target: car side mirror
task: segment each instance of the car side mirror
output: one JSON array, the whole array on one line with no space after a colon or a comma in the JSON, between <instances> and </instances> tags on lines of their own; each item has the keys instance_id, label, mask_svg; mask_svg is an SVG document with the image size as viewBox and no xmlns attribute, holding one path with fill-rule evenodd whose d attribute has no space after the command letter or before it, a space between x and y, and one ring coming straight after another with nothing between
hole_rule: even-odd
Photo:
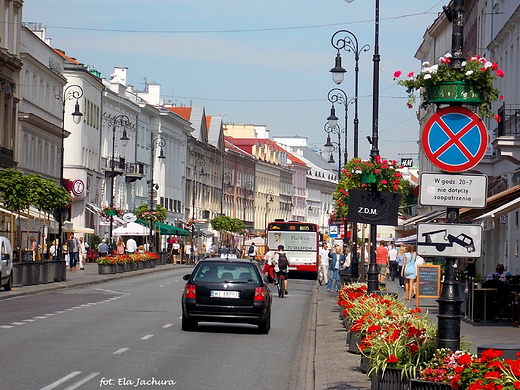
<instances>
[{"instance_id":1,"label":"car side mirror","mask_svg":"<svg viewBox=\"0 0 520 390\"><path fill-rule=\"evenodd\" d=\"M188 281L191 275L192 274L186 274L183 276L183 280Z\"/></svg>"}]
</instances>

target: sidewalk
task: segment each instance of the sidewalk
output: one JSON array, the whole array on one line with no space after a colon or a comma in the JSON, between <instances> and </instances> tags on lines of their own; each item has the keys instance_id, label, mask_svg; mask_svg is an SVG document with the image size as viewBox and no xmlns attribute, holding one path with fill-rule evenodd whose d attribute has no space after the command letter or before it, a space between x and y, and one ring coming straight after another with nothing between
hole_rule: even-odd
<instances>
[{"instance_id":1,"label":"sidewalk","mask_svg":"<svg viewBox=\"0 0 520 390\"><path fill-rule=\"evenodd\" d=\"M349 353L346 341L347 333L339 317L340 309L337 303L337 293L327 292L325 286L318 286L317 301L317 318L315 369L315 390L340 390L353 389L366 390L370 389L370 382L360 370L360 355ZM462 339L467 344L467 348L474 353L477 353L477 347L484 346L517 343L520 338L520 330L519 326L513 327L509 322L466 322L462 320L460 323ZM425 312L437 323L438 305L435 299L421 299L418 306ZM388 280L387 285L387 291L398 293L399 298L404 298L404 290L399 287L398 281ZM412 300L407 304L414 309L416 301Z\"/></svg>"}]
</instances>

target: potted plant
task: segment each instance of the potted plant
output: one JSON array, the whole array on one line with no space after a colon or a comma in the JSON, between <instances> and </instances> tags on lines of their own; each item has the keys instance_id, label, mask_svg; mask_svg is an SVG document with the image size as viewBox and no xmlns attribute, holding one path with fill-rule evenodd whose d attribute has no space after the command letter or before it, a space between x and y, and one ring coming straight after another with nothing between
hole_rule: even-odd
<instances>
[{"instance_id":1,"label":"potted plant","mask_svg":"<svg viewBox=\"0 0 520 390\"><path fill-rule=\"evenodd\" d=\"M106 256L108 257L101 257L96 260L96 261L98 265L98 273L101 274L115 274L116 272L116 263L117 261L115 257L110 257Z\"/></svg>"},{"instance_id":2,"label":"potted plant","mask_svg":"<svg viewBox=\"0 0 520 390\"><path fill-rule=\"evenodd\" d=\"M110 220L110 218L116 216L121 217L125 212L125 211L116 207L112 207L108 206L109 207L104 207L100 212L99 210L99 215L102 219L106 221Z\"/></svg>"},{"instance_id":3,"label":"potted plant","mask_svg":"<svg viewBox=\"0 0 520 390\"><path fill-rule=\"evenodd\" d=\"M420 91L422 102L421 107L426 108L433 103L440 104L461 103L475 105L479 107L480 116L487 117L492 117L491 104L499 99L503 98L493 84L494 80L498 77L504 77L504 72L498 68L498 64L487 60L479 55L470 57L462 63L460 67L454 67L450 66L452 56L448 53L439 59L439 63L432 65L425 61L420 73L409 72L407 79L400 79L402 72L398 71L394 72L394 79L398 79L398 84L405 87L409 97L407 105L411 109L417 98L416 91ZM500 116L494 115L495 119L499 122Z\"/></svg>"}]
</instances>

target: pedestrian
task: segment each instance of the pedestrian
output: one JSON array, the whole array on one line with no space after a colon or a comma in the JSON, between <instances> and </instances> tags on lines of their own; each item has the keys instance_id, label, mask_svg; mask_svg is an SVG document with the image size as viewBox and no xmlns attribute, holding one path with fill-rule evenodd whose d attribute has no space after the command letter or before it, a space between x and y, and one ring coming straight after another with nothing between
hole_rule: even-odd
<instances>
[{"instance_id":1,"label":"pedestrian","mask_svg":"<svg viewBox=\"0 0 520 390\"><path fill-rule=\"evenodd\" d=\"M319 251L320 266L322 271L323 277L323 283L326 285L328 281L329 265L329 252L328 245L325 241L321 247Z\"/></svg>"},{"instance_id":2,"label":"pedestrian","mask_svg":"<svg viewBox=\"0 0 520 390\"><path fill-rule=\"evenodd\" d=\"M193 247L193 255L194 265L198 260L199 249L197 244L194 244Z\"/></svg>"},{"instance_id":3,"label":"pedestrian","mask_svg":"<svg viewBox=\"0 0 520 390\"><path fill-rule=\"evenodd\" d=\"M125 253L125 247L126 247L124 242L122 238L123 237L119 237L119 238L116 245L116 251L117 255L124 255Z\"/></svg>"},{"instance_id":4,"label":"pedestrian","mask_svg":"<svg viewBox=\"0 0 520 390\"><path fill-rule=\"evenodd\" d=\"M414 293L414 284L416 277L416 255L414 251L413 245L406 245L406 250L404 256L403 270L402 273L404 278L405 294L405 300L411 300Z\"/></svg>"},{"instance_id":5,"label":"pedestrian","mask_svg":"<svg viewBox=\"0 0 520 390\"><path fill-rule=\"evenodd\" d=\"M384 285L386 279L386 275L388 271L389 263L389 258L388 251L385 241L380 241L380 245L376 249L376 263L379 273L378 278L379 284Z\"/></svg>"},{"instance_id":6,"label":"pedestrian","mask_svg":"<svg viewBox=\"0 0 520 390\"><path fill-rule=\"evenodd\" d=\"M71 233L68 240L67 241L67 245L69 256L69 269L72 271L76 271L76 267L79 259L79 241L76 237L75 239L74 233Z\"/></svg>"},{"instance_id":7,"label":"pedestrian","mask_svg":"<svg viewBox=\"0 0 520 390\"><path fill-rule=\"evenodd\" d=\"M32 252L33 261L38 261L41 259L40 256L40 252L41 246L37 243L35 238L34 236L30 236L29 240L30 242L30 246L28 250Z\"/></svg>"},{"instance_id":8,"label":"pedestrian","mask_svg":"<svg viewBox=\"0 0 520 390\"><path fill-rule=\"evenodd\" d=\"M103 238L97 248L99 256L100 257L105 257L108 255L108 251L109 249L107 244L106 243L106 239Z\"/></svg>"},{"instance_id":9,"label":"pedestrian","mask_svg":"<svg viewBox=\"0 0 520 390\"><path fill-rule=\"evenodd\" d=\"M266 247L266 252L264 256L264 266L262 272L265 276L268 282L268 283L273 284L274 282L274 266L273 261L275 252L271 251L269 247Z\"/></svg>"},{"instance_id":10,"label":"pedestrian","mask_svg":"<svg viewBox=\"0 0 520 390\"><path fill-rule=\"evenodd\" d=\"M255 260L256 257L258 253L257 250L255 243L253 241L250 246L248 250L248 255L251 260Z\"/></svg>"},{"instance_id":11,"label":"pedestrian","mask_svg":"<svg viewBox=\"0 0 520 390\"><path fill-rule=\"evenodd\" d=\"M399 284L401 288L404 288L404 278L402 273L404 261L405 246L401 245L398 251L397 257L398 270L399 280Z\"/></svg>"},{"instance_id":12,"label":"pedestrian","mask_svg":"<svg viewBox=\"0 0 520 390\"><path fill-rule=\"evenodd\" d=\"M192 255L192 247L191 242L187 242L184 247L184 251L185 259L186 263L189 264L191 263Z\"/></svg>"},{"instance_id":13,"label":"pedestrian","mask_svg":"<svg viewBox=\"0 0 520 390\"><path fill-rule=\"evenodd\" d=\"M337 245L331 253L329 253L329 279L327 285L327 291L331 291L332 289L337 292L340 287L340 270L342 269L345 262L345 257L342 252L341 246Z\"/></svg>"},{"instance_id":14,"label":"pedestrian","mask_svg":"<svg viewBox=\"0 0 520 390\"><path fill-rule=\"evenodd\" d=\"M390 277L392 281L394 281L396 277L397 275L398 277L398 270L397 255L398 251L393 243L390 243L390 248L388 252L389 258L389 265Z\"/></svg>"},{"instance_id":15,"label":"pedestrian","mask_svg":"<svg viewBox=\"0 0 520 390\"><path fill-rule=\"evenodd\" d=\"M86 256L88 251L89 245L85 242L83 237L79 237L79 262L80 270L84 270L85 268Z\"/></svg>"},{"instance_id":16,"label":"pedestrian","mask_svg":"<svg viewBox=\"0 0 520 390\"><path fill-rule=\"evenodd\" d=\"M131 237L127 240L126 245L126 250L127 254L132 254L136 252L137 252L137 244L133 237Z\"/></svg>"},{"instance_id":17,"label":"pedestrian","mask_svg":"<svg viewBox=\"0 0 520 390\"><path fill-rule=\"evenodd\" d=\"M170 253L172 257L172 262L175 266L177 264L180 251L180 245L178 241L179 240L177 240L172 243L172 244Z\"/></svg>"},{"instance_id":18,"label":"pedestrian","mask_svg":"<svg viewBox=\"0 0 520 390\"><path fill-rule=\"evenodd\" d=\"M58 241L56 238L52 243L49 249L49 255L51 260L57 260L57 253L58 245Z\"/></svg>"}]
</instances>

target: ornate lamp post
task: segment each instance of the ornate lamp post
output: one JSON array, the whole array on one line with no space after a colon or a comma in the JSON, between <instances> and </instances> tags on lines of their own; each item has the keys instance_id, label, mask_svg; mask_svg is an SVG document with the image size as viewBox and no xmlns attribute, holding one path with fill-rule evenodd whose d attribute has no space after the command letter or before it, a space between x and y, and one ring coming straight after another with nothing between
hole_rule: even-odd
<instances>
[{"instance_id":1,"label":"ornate lamp post","mask_svg":"<svg viewBox=\"0 0 520 390\"><path fill-rule=\"evenodd\" d=\"M337 151L339 156L338 173L338 181L341 174L341 155L340 146L338 142L332 142L330 138L330 133L327 137L327 140L324 146L326 153L329 153L329 158L328 163L330 164L334 164L335 162L333 155L334 154L332 153Z\"/></svg>"},{"instance_id":2,"label":"ornate lamp post","mask_svg":"<svg viewBox=\"0 0 520 390\"><path fill-rule=\"evenodd\" d=\"M269 189L266 192L266 207L265 222L264 220L265 231L267 231L267 227L269 210L269 204L274 202L274 197L273 199L274 191L275 190Z\"/></svg>"},{"instance_id":3,"label":"ornate lamp post","mask_svg":"<svg viewBox=\"0 0 520 390\"><path fill-rule=\"evenodd\" d=\"M111 167L110 176L111 180L110 191L110 207L113 208L114 206L114 179L117 174L119 174L115 172L115 138L116 130L119 126L124 130L120 139L123 148L127 146L129 139L127 135L126 129L130 124L129 118L125 115L117 115L109 122L109 126L112 127L112 153L110 165ZM109 247L109 253L112 253L113 216L114 215L110 215ZM107 120L110 118L106 118Z\"/></svg>"},{"instance_id":4,"label":"ornate lamp post","mask_svg":"<svg viewBox=\"0 0 520 390\"><path fill-rule=\"evenodd\" d=\"M355 80L354 113L354 157L359 157L359 120L358 116L359 78L359 57L361 52L367 52L371 47L367 44L360 47L357 37L350 30L340 30L333 34L331 41L332 46L337 49L337 53L334 68L330 70L334 82L339 85L343 80L346 71L341 65L341 59L340 50L343 50L354 53L355 63ZM357 280L359 274L358 265L357 238L357 222L352 223L352 251L351 276L353 280ZM354 0L345 0L350 3Z\"/></svg>"},{"instance_id":5,"label":"ornate lamp post","mask_svg":"<svg viewBox=\"0 0 520 390\"><path fill-rule=\"evenodd\" d=\"M196 159L194 163L193 168L192 195L192 219L191 232L191 236L192 254L193 252L195 233L195 200L196 190L195 192L197 171L198 171L199 176L206 176L206 172L204 174L205 158L201 157ZM191 258L187 260L191 262Z\"/></svg>"},{"instance_id":6,"label":"ornate lamp post","mask_svg":"<svg viewBox=\"0 0 520 390\"><path fill-rule=\"evenodd\" d=\"M83 115L80 110L79 100L83 95L83 89L78 85L70 85L65 88L62 95L56 94L55 98L61 101L62 105L62 119L61 138L60 161L60 181L59 185L62 186L64 177L64 149L65 127L65 114L66 102L69 100L76 100L74 111L72 114L74 124L79 124ZM62 259L62 254L63 244L62 239L63 229L63 214L64 210L60 209L57 214L58 218L58 248L57 255L59 259Z\"/></svg>"},{"instance_id":7,"label":"ornate lamp post","mask_svg":"<svg viewBox=\"0 0 520 390\"><path fill-rule=\"evenodd\" d=\"M230 190L234 188L231 182L233 178L233 175L229 172L225 172L222 177L222 192L221 205L220 214L223 215L224 213L224 206L223 208L224 203L224 199L225 193L224 189L227 188L228 191L232 191Z\"/></svg>"},{"instance_id":8,"label":"ornate lamp post","mask_svg":"<svg viewBox=\"0 0 520 390\"><path fill-rule=\"evenodd\" d=\"M373 104L372 127L372 135L369 140L371 144L371 148L370 155L373 161L379 155L378 142L379 93L379 65L380 61L379 48L379 0L375 0L375 25L374 42L373 65ZM357 62L360 51L369 51L369 46L365 45L359 49L357 39L352 33L347 30L342 30L344 34L347 33L347 38L335 41L335 36L341 32L335 33L332 38L332 44L338 51L335 68L331 69L333 77L346 72L341 66L341 58L338 50L343 49L354 52L356 59L356 103L354 148L357 148L358 131L356 121L357 117L358 85L358 81L357 74L358 66ZM369 293L373 292L378 290L378 282L375 250L377 242L377 225L370 225L370 233L371 245L367 287ZM354 258L352 264L358 264L357 259L357 248L353 248ZM357 243L357 224L354 224L353 229L355 236L355 246ZM375 183L370 190L377 191L377 183ZM336 82L338 85L342 80L341 75ZM348 4L355 0L346 0ZM354 276L354 269L351 274ZM357 154L355 149L354 153Z\"/></svg>"},{"instance_id":9,"label":"ornate lamp post","mask_svg":"<svg viewBox=\"0 0 520 390\"><path fill-rule=\"evenodd\" d=\"M163 149L166 144L165 140L161 138L154 138L149 146L151 151L151 176L148 182L150 185L149 196L150 194L150 203L149 208L152 213L155 208L155 204L154 200L157 195L156 191L159 187L158 183L154 183L154 164L155 160L154 155L154 151L157 147L161 150L157 157L160 161L166 159ZM149 249L151 252L154 245L153 234L153 220L151 217L150 222L149 245L150 247Z\"/></svg>"}]
</instances>

